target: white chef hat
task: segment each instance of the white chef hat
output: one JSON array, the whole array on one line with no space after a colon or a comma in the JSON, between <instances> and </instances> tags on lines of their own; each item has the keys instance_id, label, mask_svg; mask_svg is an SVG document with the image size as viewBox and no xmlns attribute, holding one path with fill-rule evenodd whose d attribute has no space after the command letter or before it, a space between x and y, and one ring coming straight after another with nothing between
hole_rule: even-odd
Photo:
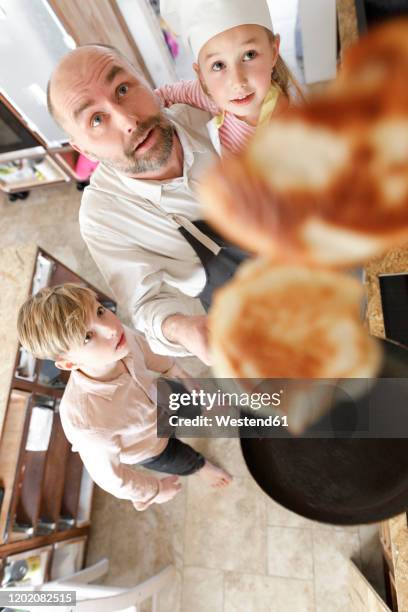
<instances>
[{"instance_id":1,"label":"white chef hat","mask_svg":"<svg viewBox=\"0 0 408 612\"><path fill-rule=\"evenodd\" d=\"M160 0L160 11L163 18L177 35L181 35L184 42L192 51L196 59L201 49L206 42L218 34L235 27L243 25L259 25L273 31L272 21L266 0Z\"/></svg>"}]
</instances>

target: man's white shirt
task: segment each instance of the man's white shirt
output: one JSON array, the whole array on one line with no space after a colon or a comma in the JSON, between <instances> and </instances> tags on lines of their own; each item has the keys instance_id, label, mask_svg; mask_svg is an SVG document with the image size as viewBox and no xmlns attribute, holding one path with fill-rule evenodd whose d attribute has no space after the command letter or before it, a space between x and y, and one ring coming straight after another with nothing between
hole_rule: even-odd
<instances>
[{"instance_id":1,"label":"man's white shirt","mask_svg":"<svg viewBox=\"0 0 408 612\"><path fill-rule=\"evenodd\" d=\"M204 314L198 297L206 282L205 272L196 253L177 229L181 221L187 224L203 217L200 205L196 198L195 192L205 169L216 159L217 155L209 139L207 128L209 114L183 105L175 105L169 110L163 111L176 128L184 153L184 168L182 177L165 181L131 179L101 163L93 174L90 184L84 192L79 215L81 232L90 252L118 302L127 309L136 328L144 333L152 349L157 353L183 356L188 354L184 348L169 342L162 333L162 323L170 315L178 313L188 315Z\"/></svg>"}]
</instances>

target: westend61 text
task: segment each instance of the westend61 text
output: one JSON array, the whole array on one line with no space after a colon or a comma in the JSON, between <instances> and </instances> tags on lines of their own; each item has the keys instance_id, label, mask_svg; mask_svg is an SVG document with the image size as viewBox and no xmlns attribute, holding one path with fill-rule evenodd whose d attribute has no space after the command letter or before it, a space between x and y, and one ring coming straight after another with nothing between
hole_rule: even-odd
<instances>
[{"instance_id":1,"label":"westend61 text","mask_svg":"<svg viewBox=\"0 0 408 612\"><path fill-rule=\"evenodd\" d=\"M258 418L246 416L238 417L232 417L228 415L216 415L212 417L200 415L192 418L180 417L177 415L171 415L168 420L170 426L175 427L213 427L214 425L218 427L288 427L287 415L269 415L268 417Z\"/></svg>"}]
</instances>

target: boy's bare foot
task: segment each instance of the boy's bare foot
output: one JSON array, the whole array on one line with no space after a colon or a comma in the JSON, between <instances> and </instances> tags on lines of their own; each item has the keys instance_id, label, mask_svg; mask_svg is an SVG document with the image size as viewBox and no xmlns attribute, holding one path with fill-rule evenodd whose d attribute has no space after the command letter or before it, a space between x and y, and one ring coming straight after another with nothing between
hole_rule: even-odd
<instances>
[{"instance_id":1,"label":"boy's bare foot","mask_svg":"<svg viewBox=\"0 0 408 612\"><path fill-rule=\"evenodd\" d=\"M197 472L200 477L208 484L214 488L221 488L226 486L231 483L232 479L231 475L223 469L217 466L206 460L204 466Z\"/></svg>"}]
</instances>

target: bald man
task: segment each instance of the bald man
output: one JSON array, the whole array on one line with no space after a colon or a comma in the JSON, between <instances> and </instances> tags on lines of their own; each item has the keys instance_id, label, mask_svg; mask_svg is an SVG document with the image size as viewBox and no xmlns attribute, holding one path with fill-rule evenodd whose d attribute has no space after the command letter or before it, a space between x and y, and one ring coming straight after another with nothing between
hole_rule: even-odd
<instances>
[{"instance_id":1,"label":"bald man","mask_svg":"<svg viewBox=\"0 0 408 612\"><path fill-rule=\"evenodd\" d=\"M62 59L51 77L48 89L49 111L68 134L73 148L90 158L101 162L91 178L91 183L84 192L80 210L80 226L82 235L94 259L119 303L128 308L135 326L145 334L153 350L158 353L182 356L193 354L209 365L206 311L210 305L213 291L229 279L246 254L226 243L202 221L200 207L195 195L195 189L203 171L217 156L209 139L206 125L210 118L206 113L180 104L169 110L162 109L158 98L139 72L114 48L101 45L86 45L71 52Z\"/></svg>"}]
</instances>

